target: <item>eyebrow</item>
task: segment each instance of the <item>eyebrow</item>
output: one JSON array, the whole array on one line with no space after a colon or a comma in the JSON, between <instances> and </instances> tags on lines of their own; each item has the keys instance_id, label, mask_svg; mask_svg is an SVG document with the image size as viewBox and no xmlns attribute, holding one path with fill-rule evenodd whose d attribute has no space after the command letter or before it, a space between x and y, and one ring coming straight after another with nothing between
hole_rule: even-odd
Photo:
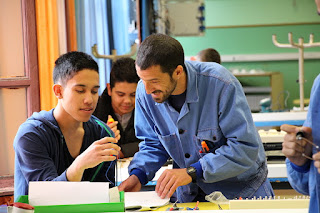
<instances>
[{"instance_id":1,"label":"eyebrow","mask_svg":"<svg viewBox=\"0 0 320 213\"><path fill-rule=\"evenodd\" d=\"M153 79L144 80L147 81L159 80L161 78L151 78Z\"/></svg>"},{"instance_id":2,"label":"eyebrow","mask_svg":"<svg viewBox=\"0 0 320 213\"><path fill-rule=\"evenodd\" d=\"M115 91L115 93L120 94L127 94L125 92L119 91ZM129 95L135 94L137 92L131 92L133 93L129 93Z\"/></svg>"},{"instance_id":3,"label":"eyebrow","mask_svg":"<svg viewBox=\"0 0 320 213\"><path fill-rule=\"evenodd\" d=\"M120 91L116 91L114 92L124 94L125 92Z\"/></svg>"},{"instance_id":4,"label":"eyebrow","mask_svg":"<svg viewBox=\"0 0 320 213\"><path fill-rule=\"evenodd\" d=\"M78 86L81 87L88 87L86 85L82 84L77 84L75 85L73 86L76 87ZM93 87L99 89L101 87L98 85L96 85Z\"/></svg>"}]
</instances>

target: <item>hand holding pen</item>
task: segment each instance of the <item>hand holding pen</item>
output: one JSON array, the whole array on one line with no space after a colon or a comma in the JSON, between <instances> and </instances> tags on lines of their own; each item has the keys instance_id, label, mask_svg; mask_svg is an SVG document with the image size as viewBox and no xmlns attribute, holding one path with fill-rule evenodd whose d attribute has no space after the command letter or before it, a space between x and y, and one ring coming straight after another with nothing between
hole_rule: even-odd
<instances>
[{"instance_id":1,"label":"hand holding pen","mask_svg":"<svg viewBox=\"0 0 320 213\"><path fill-rule=\"evenodd\" d=\"M111 117L113 116L109 115L108 116L107 124L114 133L115 134L115 138L118 140L120 140L120 132L117 128L118 121L116 121Z\"/></svg>"},{"instance_id":2,"label":"hand holding pen","mask_svg":"<svg viewBox=\"0 0 320 213\"><path fill-rule=\"evenodd\" d=\"M298 166L302 166L303 165L311 158L313 145L312 138L312 132L311 128L307 127L299 127L285 124L281 126L281 130L282 130L288 133L285 135L284 140L282 146L282 153L293 163Z\"/></svg>"},{"instance_id":3,"label":"hand holding pen","mask_svg":"<svg viewBox=\"0 0 320 213\"><path fill-rule=\"evenodd\" d=\"M108 115L107 125L109 126L114 133L115 135L116 140L119 141L121 137L120 132L121 131L117 129L117 127L118 121L115 121L112 117L111 115ZM118 159L119 158L124 158L124 155L122 151L119 151Z\"/></svg>"}]
</instances>

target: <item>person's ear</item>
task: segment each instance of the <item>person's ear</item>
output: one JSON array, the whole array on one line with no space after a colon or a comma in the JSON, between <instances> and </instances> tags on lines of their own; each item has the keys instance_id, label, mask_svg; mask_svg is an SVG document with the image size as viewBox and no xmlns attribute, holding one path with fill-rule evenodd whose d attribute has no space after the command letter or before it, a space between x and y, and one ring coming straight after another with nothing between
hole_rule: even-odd
<instances>
[{"instance_id":1,"label":"person's ear","mask_svg":"<svg viewBox=\"0 0 320 213\"><path fill-rule=\"evenodd\" d=\"M183 73L183 66L179 65L178 65L175 70L174 73L176 76L178 80L182 75Z\"/></svg>"},{"instance_id":2,"label":"person's ear","mask_svg":"<svg viewBox=\"0 0 320 213\"><path fill-rule=\"evenodd\" d=\"M53 90L55 95L58 99L62 99L63 97L62 91L63 89L61 85L59 84L54 84L53 86Z\"/></svg>"},{"instance_id":3,"label":"person's ear","mask_svg":"<svg viewBox=\"0 0 320 213\"><path fill-rule=\"evenodd\" d=\"M108 94L110 97L112 93L111 92L111 87L110 83L107 83L107 88Z\"/></svg>"}]
</instances>

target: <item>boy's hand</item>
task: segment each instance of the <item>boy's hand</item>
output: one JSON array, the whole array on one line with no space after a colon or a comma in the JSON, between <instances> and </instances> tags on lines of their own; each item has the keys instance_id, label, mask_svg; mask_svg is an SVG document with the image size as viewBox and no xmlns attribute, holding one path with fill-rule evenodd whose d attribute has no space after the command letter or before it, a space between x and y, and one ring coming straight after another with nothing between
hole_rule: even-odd
<instances>
[{"instance_id":1,"label":"boy's hand","mask_svg":"<svg viewBox=\"0 0 320 213\"><path fill-rule=\"evenodd\" d=\"M118 154L121 149L117 144L116 145L117 141L115 138L109 137L105 137L93 143L82 153L77 157L75 161L77 161L79 167L83 169L92 168L105 161L112 161L116 159Z\"/></svg>"},{"instance_id":2,"label":"boy's hand","mask_svg":"<svg viewBox=\"0 0 320 213\"><path fill-rule=\"evenodd\" d=\"M115 160L121 148L117 145L117 141L115 138L111 137L105 137L93 143L82 153L77 157L76 158L67 170L66 174L68 181L81 181L83 174L84 170L88 168L92 168L98 165L102 162L107 161L111 161Z\"/></svg>"},{"instance_id":3,"label":"boy's hand","mask_svg":"<svg viewBox=\"0 0 320 213\"><path fill-rule=\"evenodd\" d=\"M108 114L108 119L107 124L111 129L114 133L115 134L115 138L118 140L116 141L120 140L121 136L120 137L120 132L117 128L118 121L115 121L110 114L109 116Z\"/></svg>"}]
</instances>

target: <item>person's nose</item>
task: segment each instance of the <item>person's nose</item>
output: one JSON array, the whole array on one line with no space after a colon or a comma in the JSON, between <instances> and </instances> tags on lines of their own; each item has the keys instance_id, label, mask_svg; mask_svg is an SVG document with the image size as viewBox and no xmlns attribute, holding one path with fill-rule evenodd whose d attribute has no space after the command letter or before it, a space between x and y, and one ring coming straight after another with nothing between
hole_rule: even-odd
<instances>
[{"instance_id":1,"label":"person's nose","mask_svg":"<svg viewBox=\"0 0 320 213\"><path fill-rule=\"evenodd\" d=\"M132 103L132 97L131 99L130 95L126 96L125 96L123 101L125 102L123 103L130 104Z\"/></svg>"},{"instance_id":2,"label":"person's nose","mask_svg":"<svg viewBox=\"0 0 320 213\"><path fill-rule=\"evenodd\" d=\"M84 100L84 103L89 105L93 103L94 97L94 96L91 92L87 92L89 93L86 93Z\"/></svg>"},{"instance_id":3,"label":"person's nose","mask_svg":"<svg viewBox=\"0 0 320 213\"><path fill-rule=\"evenodd\" d=\"M153 89L150 83L146 82L144 82L145 88L147 94L151 94Z\"/></svg>"}]
</instances>

